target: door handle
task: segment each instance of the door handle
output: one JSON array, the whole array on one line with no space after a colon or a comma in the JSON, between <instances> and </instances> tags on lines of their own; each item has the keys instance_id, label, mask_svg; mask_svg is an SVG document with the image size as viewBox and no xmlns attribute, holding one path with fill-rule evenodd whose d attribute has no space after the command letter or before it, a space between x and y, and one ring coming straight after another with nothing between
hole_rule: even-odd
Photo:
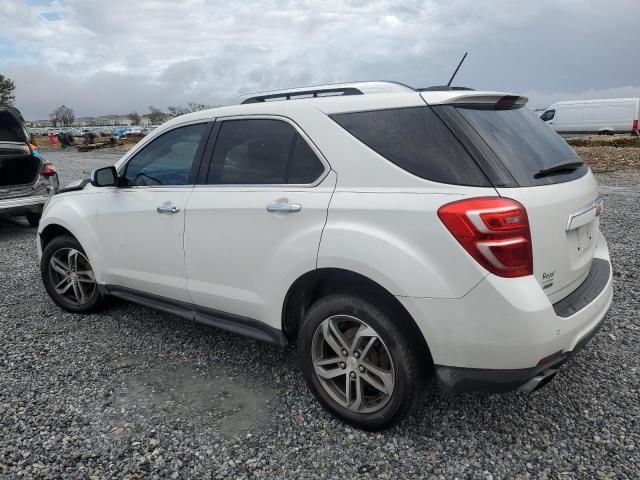
<instances>
[{"instance_id":1,"label":"door handle","mask_svg":"<svg viewBox=\"0 0 640 480\"><path fill-rule=\"evenodd\" d=\"M180 211L180 207L173 205L168 204L170 205L162 205L157 207L157 212L161 214L174 214L179 212Z\"/></svg>"},{"instance_id":2,"label":"door handle","mask_svg":"<svg viewBox=\"0 0 640 480\"><path fill-rule=\"evenodd\" d=\"M300 204L290 203L288 199L281 199L272 202L268 204L266 208L268 212L273 213L295 213L301 211L302 207Z\"/></svg>"}]
</instances>

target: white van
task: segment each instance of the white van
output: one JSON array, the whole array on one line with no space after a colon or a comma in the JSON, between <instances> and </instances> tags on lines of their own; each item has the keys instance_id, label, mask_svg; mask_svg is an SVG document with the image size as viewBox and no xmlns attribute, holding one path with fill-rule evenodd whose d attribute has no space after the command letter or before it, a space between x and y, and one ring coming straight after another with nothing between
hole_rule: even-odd
<instances>
[{"instance_id":1,"label":"white van","mask_svg":"<svg viewBox=\"0 0 640 480\"><path fill-rule=\"evenodd\" d=\"M605 99L557 102L547 108L540 118L561 134L578 134L595 133L600 134L629 133L637 136L640 102L640 98L616 98L614 99Z\"/></svg>"}]
</instances>

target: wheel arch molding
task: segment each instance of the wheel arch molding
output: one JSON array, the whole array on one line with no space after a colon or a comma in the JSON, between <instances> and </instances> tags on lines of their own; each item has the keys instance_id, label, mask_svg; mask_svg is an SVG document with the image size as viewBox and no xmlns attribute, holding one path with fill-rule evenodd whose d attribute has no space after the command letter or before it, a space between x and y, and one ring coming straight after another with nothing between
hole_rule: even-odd
<instances>
[{"instance_id":1,"label":"wheel arch molding","mask_svg":"<svg viewBox=\"0 0 640 480\"><path fill-rule=\"evenodd\" d=\"M58 215L53 215L48 211L46 217L43 218L39 227L38 242L39 251L42 252L48 243L54 238L60 235L69 235L75 238L80 244L84 250L93 270L97 283L101 283L102 275L100 264L97 260L96 252L98 251L100 241L90 223L85 220L78 212L71 208L65 208L65 210Z\"/></svg>"},{"instance_id":2,"label":"wheel arch molding","mask_svg":"<svg viewBox=\"0 0 640 480\"><path fill-rule=\"evenodd\" d=\"M320 268L304 273L290 287L284 299L282 310L281 327L284 335L290 341L295 341L300 326L308 309L318 300L328 295L337 293L350 294L373 301L390 315L405 323L409 330L408 337L415 341L423 357L429 364L433 364L428 343L417 324L399 300L387 289L375 281L359 273L349 270L337 268Z\"/></svg>"}]
</instances>

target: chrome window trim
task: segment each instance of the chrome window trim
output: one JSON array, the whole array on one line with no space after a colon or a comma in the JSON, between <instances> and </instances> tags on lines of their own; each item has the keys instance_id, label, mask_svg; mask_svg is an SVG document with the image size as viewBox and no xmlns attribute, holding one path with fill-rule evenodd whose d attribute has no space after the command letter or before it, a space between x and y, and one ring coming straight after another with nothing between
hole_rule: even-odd
<instances>
[{"instance_id":1,"label":"chrome window trim","mask_svg":"<svg viewBox=\"0 0 640 480\"><path fill-rule=\"evenodd\" d=\"M323 165L324 170L320 176L313 183L301 184L294 184L290 183L278 184L257 183L249 184L196 184L193 188L214 188L218 189L239 188L256 188L273 187L274 189L297 188L313 188L319 186L325 179L331 170L331 166L326 158L317 146L298 124L292 119L283 115L255 114L239 115L236 114L232 115L215 117L215 123L220 122L238 120L242 120L259 119L283 121L293 127L300 136L304 139ZM213 158L213 151L210 159L208 160L210 165Z\"/></svg>"}]
</instances>

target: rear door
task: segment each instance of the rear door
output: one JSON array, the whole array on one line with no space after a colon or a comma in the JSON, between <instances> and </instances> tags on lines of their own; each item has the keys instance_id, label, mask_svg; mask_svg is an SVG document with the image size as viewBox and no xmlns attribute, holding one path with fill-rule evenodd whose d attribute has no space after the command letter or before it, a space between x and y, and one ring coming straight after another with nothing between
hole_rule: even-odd
<instances>
[{"instance_id":1,"label":"rear door","mask_svg":"<svg viewBox=\"0 0 640 480\"><path fill-rule=\"evenodd\" d=\"M282 302L289 287L300 275L315 268L321 233L325 223L329 202L335 186L336 176L310 140L293 122L281 117L240 117L220 120L212 136L216 137L215 145L204 156L211 159L209 165L201 171L200 184L196 186L187 206L185 233L186 266L188 275L188 291L195 304L220 311L263 321L279 328Z\"/></svg>"},{"instance_id":2,"label":"rear door","mask_svg":"<svg viewBox=\"0 0 640 480\"><path fill-rule=\"evenodd\" d=\"M471 128L477 141L486 144L492 153L485 160L504 166L513 179L501 186L496 184L498 194L518 201L526 207L531 230L534 268L534 275L551 300L555 301L567 295L586 278L595 252L599 234L599 208L597 185L593 174L565 141L540 121L535 114L524 107L508 109L495 109L490 106L476 106L454 107L433 107L454 110L459 120Z\"/></svg>"}]
</instances>

